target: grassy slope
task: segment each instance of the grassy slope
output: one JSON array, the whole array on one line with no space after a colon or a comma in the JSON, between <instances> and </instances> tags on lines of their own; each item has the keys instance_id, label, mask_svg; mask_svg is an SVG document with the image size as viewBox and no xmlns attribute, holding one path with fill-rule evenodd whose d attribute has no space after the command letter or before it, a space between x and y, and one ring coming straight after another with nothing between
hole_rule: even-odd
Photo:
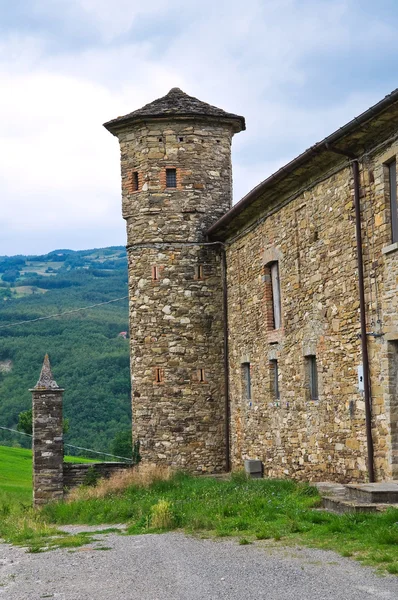
<instances>
[{"instance_id":1,"label":"grassy slope","mask_svg":"<svg viewBox=\"0 0 398 600\"><path fill-rule=\"evenodd\" d=\"M32 451L27 449L15 448L0 446L0 500L10 500L14 502L30 503L32 499ZM67 462L97 462L92 460L72 457L64 457Z\"/></svg>"}]
</instances>

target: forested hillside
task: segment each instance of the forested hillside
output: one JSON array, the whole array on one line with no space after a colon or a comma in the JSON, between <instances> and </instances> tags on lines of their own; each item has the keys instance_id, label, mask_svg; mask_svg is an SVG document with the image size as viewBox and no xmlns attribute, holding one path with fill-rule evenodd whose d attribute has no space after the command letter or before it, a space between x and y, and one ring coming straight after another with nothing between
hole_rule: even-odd
<instances>
[{"instance_id":1,"label":"forested hillside","mask_svg":"<svg viewBox=\"0 0 398 600\"><path fill-rule=\"evenodd\" d=\"M19 413L31 407L31 395L28 390L36 385L45 353L49 354L54 376L58 384L65 389L64 400L64 414L69 420L69 430L65 437L65 442L109 452L116 434L131 427L129 360L129 341L119 334L128 330L128 304L127 299L45 320L20 324L14 324L22 321L35 319L127 296L127 267L126 252L123 246L83 251L57 250L45 256L26 256L0 257L0 426L16 428ZM0 444L11 445L18 443L26 445L22 436L0 430Z\"/></svg>"}]
</instances>

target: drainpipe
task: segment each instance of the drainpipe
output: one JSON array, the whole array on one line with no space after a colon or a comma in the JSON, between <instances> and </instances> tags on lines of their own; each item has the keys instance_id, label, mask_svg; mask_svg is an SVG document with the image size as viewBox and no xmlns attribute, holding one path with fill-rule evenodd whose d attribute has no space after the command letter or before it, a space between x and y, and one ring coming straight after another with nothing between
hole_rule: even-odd
<instances>
[{"instance_id":1,"label":"drainpipe","mask_svg":"<svg viewBox=\"0 0 398 600\"><path fill-rule=\"evenodd\" d=\"M370 483L375 481L374 468L374 454L372 434L371 392L370 385L369 359L368 354L366 324L366 312L364 282L363 256L362 247L360 200L359 165L357 158L353 162L354 192L356 227L358 273L360 304L361 344L363 364L364 388L366 430L368 462L368 474Z\"/></svg>"},{"instance_id":2,"label":"drainpipe","mask_svg":"<svg viewBox=\"0 0 398 600\"><path fill-rule=\"evenodd\" d=\"M229 373L228 350L228 311L227 274L226 248L221 244L222 266L223 290L223 322L224 344L224 368L225 402L224 415L225 413L225 458L226 470L228 473L231 469L230 460L230 427L229 423L230 417L229 392Z\"/></svg>"},{"instance_id":3,"label":"drainpipe","mask_svg":"<svg viewBox=\"0 0 398 600\"><path fill-rule=\"evenodd\" d=\"M369 482L375 482L374 465L374 451L372 433L371 391L370 384L370 375L366 325L366 311L364 281L363 255L362 244L361 219L360 190L359 165L357 157L350 152L335 148L329 144L325 144L327 150L346 156L352 160L354 187L354 199L355 211L356 233L357 260L360 309L361 347L363 367L364 388L365 416L367 445L368 471Z\"/></svg>"}]
</instances>

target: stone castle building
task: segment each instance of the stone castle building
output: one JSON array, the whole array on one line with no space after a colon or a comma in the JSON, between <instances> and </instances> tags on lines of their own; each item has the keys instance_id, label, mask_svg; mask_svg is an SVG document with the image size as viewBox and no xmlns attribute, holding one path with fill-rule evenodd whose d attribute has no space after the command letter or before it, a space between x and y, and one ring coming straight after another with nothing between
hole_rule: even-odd
<instances>
[{"instance_id":1,"label":"stone castle building","mask_svg":"<svg viewBox=\"0 0 398 600\"><path fill-rule=\"evenodd\" d=\"M244 459L260 459L265 475L337 481L398 479L398 222L396 156L398 152L398 90L308 150L254 188L232 208L231 142L233 135L245 129L244 118L206 104L174 87L165 97L104 125L120 141L123 215L126 220L129 269L131 362L133 393L133 437L140 440L143 459L201 472L218 472L242 467Z\"/></svg>"}]
</instances>

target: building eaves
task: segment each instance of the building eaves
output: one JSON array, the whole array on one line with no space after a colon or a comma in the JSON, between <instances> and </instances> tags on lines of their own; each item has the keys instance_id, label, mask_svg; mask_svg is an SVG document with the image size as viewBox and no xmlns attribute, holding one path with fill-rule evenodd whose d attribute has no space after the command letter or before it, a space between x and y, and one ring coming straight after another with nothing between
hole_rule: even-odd
<instances>
[{"instance_id":1,"label":"building eaves","mask_svg":"<svg viewBox=\"0 0 398 600\"><path fill-rule=\"evenodd\" d=\"M350 152L353 156L361 154L374 144L374 140L383 136L388 138L388 133L394 126L398 127L398 88L376 104L319 142L315 144L263 181L254 188L207 230L207 234L210 239L225 240L234 232L252 220L255 212L259 213L267 199L279 194L283 195L287 190L291 190L294 186L298 189L311 179L316 171L320 173L342 161L342 157L337 154L330 153L331 148Z\"/></svg>"}]
</instances>

